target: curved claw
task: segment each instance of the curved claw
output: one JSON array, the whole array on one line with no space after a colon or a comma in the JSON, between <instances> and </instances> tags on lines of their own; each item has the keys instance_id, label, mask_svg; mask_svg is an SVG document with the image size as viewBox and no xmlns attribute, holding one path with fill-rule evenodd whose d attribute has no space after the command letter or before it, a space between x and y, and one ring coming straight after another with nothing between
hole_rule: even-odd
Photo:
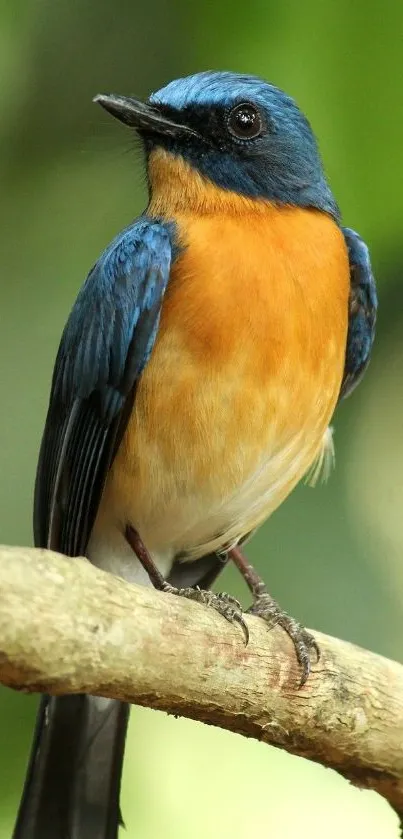
<instances>
[{"instance_id":1,"label":"curved claw","mask_svg":"<svg viewBox=\"0 0 403 839\"><path fill-rule=\"evenodd\" d=\"M294 644L295 649L298 662L302 670L299 686L299 690L304 686L311 672L311 651L314 651L316 660L315 663L318 663L320 656L320 649L315 639L307 631L300 627L298 632L288 632ZM284 627L287 632L287 627Z\"/></svg>"},{"instance_id":2,"label":"curved claw","mask_svg":"<svg viewBox=\"0 0 403 839\"><path fill-rule=\"evenodd\" d=\"M242 628L245 641L245 646L247 646L249 641L249 629L242 612L242 606L236 598L225 592L216 595L218 601L217 604L210 604L231 623L237 622Z\"/></svg>"},{"instance_id":3,"label":"curved claw","mask_svg":"<svg viewBox=\"0 0 403 839\"><path fill-rule=\"evenodd\" d=\"M316 656L316 660L315 663L318 664L320 659L321 655L320 647L319 646L314 638L312 638L312 642L311 647L314 651Z\"/></svg>"},{"instance_id":4,"label":"curved claw","mask_svg":"<svg viewBox=\"0 0 403 839\"><path fill-rule=\"evenodd\" d=\"M249 629L249 628L242 614L241 615L235 614L233 620L237 622L238 622L242 629L244 635L245 643L245 647L248 646L250 636Z\"/></svg>"},{"instance_id":5,"label":"curved claw","mask_svg":"<svg viewBox=\"0 0 403 839\"><path fill-rule=\"evenodd\" d=\"M298 687L300 690L306 683L311 671L311 662L308 654L308 657L302 662L298 657L298 661L302 669L302 671Z\"/></svg>"}]
</instances>

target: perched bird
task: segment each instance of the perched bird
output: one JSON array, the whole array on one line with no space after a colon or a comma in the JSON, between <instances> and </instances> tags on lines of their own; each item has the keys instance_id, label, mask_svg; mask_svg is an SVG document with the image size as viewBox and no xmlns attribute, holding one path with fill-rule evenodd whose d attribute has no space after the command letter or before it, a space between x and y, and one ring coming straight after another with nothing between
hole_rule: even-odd
<instances>
[{"instance_id":1,"label":"perched bird","mask_svg":"<svg viewBox=\"0 0 403 839\"><path fill-rule=\"evenodd\" d=\"M84 554L96 565L134 582L153 583L166 591L200 600L247 629L240 605L231 597L206 591L227 560L233 560L243 574L253 596L252 612L285 628L294 643L303 683L308 676L311 654L317 652L313 638L277 605L238 547L275 510L309 469L332 451L329 424L337 402L354 388L367 366L373 340L377 300L368 249L357 233L341 226L339 210L326 179L316 142L308 121L288 94L258 78L226 72L205 72L172 82L143 102L125 96L100 95L94 100L137 133L144 146L150 199L144 214L116 237L91 269L65 327L56 361L36 480L34 521L35 543L72 556ZM90 696L43 698L31 760L13 839L116 839L119 821L119 791L128 709L123 703Z\"/></svg>"}]
</instances>

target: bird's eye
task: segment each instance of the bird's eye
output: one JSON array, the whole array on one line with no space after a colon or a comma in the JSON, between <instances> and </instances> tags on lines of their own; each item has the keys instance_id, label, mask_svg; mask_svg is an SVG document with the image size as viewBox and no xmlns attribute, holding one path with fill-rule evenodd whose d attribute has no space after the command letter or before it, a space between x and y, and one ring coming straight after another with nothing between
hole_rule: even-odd
<instances>
[{"instance_id":1,"label":"bird's eye","mask_svg":"<svg viewBox=\"0 0 403 839\"><path fill-rule=\"evenodd\" d=\"M236 139L245 140L249 140L257 138L260 134L262 129L262 118L257 108L253 105L249 103L243 103L234 107L230 112L227 118L227 126L229 131Z\"/></svg>"}]
</instances>

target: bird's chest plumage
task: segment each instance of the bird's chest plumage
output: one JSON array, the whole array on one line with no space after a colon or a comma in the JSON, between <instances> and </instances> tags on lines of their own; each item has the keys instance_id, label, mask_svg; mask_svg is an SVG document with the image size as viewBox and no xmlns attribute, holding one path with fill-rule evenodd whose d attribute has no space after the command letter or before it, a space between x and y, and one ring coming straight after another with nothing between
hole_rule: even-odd
<instances>
[{"instance_id":1,"label":"bird's chest plumage","mask_svg":"<svg viewBox=\"0 0 403 839\"><path fill-rule=\"evenodd\" d=\"M315 211L268 208L257 212L200 216L178 215L177 224L183 249L174 266L165 299L157 341L137 391L134 411L107 483L103 500L117 509L120 518L136 525L148 547L158 553L164 546L191 557L236 541L258 525L277 507L309 467L318 452L338 396L342 376L346 340L349 279L347 256L341 233L330 219Z\"/></svg>"}]
</instances>

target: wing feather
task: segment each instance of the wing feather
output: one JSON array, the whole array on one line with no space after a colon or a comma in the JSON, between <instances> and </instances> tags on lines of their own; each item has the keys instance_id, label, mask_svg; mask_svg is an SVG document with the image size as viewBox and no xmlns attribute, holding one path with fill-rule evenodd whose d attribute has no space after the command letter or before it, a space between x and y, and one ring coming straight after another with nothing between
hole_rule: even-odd
<instances>
[{"instance_id":1,"label":"wing feather","mask_svg":"<svg viewBox=\"0 0 403 839\"><path fill-rule=\"evenodd\" d=\"M137 381L151 353L157 332L162 302L169 277L174 250L174 226L143 217L120 234L105 251L91 271L79 294L63 333L55 365L48 413L40 452L35 489L34 520L35 545L53 548L72 556L84 553L96 514L107 473L128 418L133 401Z\"/></svg>"},{"instance_id":2,"label":"wing feather","mask_svg":"<svg viewBox=\"0 0 403 839\"><path fill-rule=\"evenodd\" d=\"M362 379L369 362L375 334L377 306L377 297L376 284L372 269L368 247L359 235L354 231L348 228L342 228L348 250L351 280L349 306L349 321L344 374L339 399L346 397L352 392Z\"/></svg>"}]
</instances>

